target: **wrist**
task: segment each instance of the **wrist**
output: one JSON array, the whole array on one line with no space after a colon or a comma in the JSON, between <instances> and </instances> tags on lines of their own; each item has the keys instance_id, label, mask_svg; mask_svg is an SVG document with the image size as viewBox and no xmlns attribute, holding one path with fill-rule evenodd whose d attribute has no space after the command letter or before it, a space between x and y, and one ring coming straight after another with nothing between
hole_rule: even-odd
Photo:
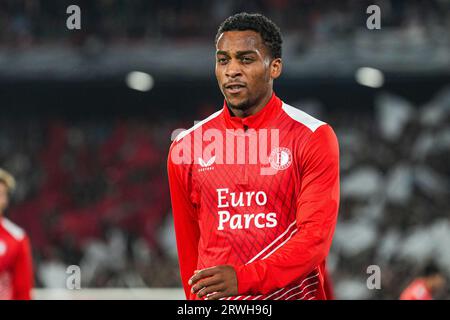
<instances>
[{"instance_id":1,"label":"wrist","mask_svg":"<svg viewBox=\"0 0 450 320\"><path fill-rule=\"evenodd\" d=\"M254 266L251 264L243 265L235 267L237 281L238 289L238 295L251 294L255 294L258 289L254 287L258 283L257 276Z\"/></svg>"}]
</instances>

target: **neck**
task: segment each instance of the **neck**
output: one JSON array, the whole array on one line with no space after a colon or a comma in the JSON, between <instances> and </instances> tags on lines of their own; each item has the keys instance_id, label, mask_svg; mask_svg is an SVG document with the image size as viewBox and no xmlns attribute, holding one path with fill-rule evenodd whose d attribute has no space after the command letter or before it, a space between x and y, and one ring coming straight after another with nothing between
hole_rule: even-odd
<instances>
[{"instance_id":1,"label":"neck","mask_svg":"<svg viewBox=\"0 0 450 320\"><path fill-rule=\"evenodd\" d=\"M270 100L272 96L273 92L273 90L269 90L268 92L259 102L252 106L244 110L230 107L230 109L235 116L240 118L244 118L253 115L257 113L265 107Z\"/></svg>"}]
</instances>

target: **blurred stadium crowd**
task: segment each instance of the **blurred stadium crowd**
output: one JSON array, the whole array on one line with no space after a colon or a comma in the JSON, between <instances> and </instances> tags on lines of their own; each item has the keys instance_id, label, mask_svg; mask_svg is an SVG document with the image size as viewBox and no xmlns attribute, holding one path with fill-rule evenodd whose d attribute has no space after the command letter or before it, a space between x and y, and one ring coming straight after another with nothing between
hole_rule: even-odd
<instances>
[{"instance_id":1,"label":"blurred stadium crowd","mask_svg":"<svg viewBox=\"0 0 450 320\"><path fill-rule=\"evenodd\" d=\"M438 265L443 275L450 278L450 251L448 247L450 240L450 157L450 87L438 93L430 102L416 107L405 99L385 93L379 94L376 99L375 112L356 116L343 112L328 119L335 127L340 141L341 159L341 202L339 222L337 227L329 261L336 285L336 294L342 298L360 298L397 299L401 291L413 277L418 277L429 262ZM368 265L378 265L381 270L381 290L368 291L365 283ZM439 298L450 298L450 292L448 287L440 293Z\"/></svg>"},{"instance_id":2,"label":"blurred stadium crowd","mask_svg":"<svg viewBox=\"0 0 450 320\"><path fill-rule=\"evenodd\" d=\"M85 286L141 286L145 285L164 286L177 285L177 270L173 267L167 269L167 264L173 263L159 244L158 232L170 207L169 197L164 170L168 143L161 139L162 129L157 123L128 120L124 121L70 123L63 120L35 120L19 122L1 121L0 160L3 166L15 174L19 183L11 213L12 218L30 233L36 262L38 286L63 287L66 279L65 270L69 264L81 265Z\"/></svg>"},{"instance_id":3,"label":"blurred stadium crowd","mask_svg":"<svg viewBox=\"0 0 450 320\"><path fill-rule=\"evenodd\" d=\"M123 0L112 0L90 1L86 0L72 1L65 0L54 2L42 0L3 0L0 4L0 42L6 43L11 42L24 46L38 44L47 41L62 42L70 40L74 44L81 44L89 35L93 35L106 42L113 42L143 39L156 41L179 40L187 39L194 40L212 39L219 24L231 14L242 11L267 13L279 24L285 34L295 34L301 37L303 46L315 41L327 41L346 36L361 25L365 25L366 16L362 15L370 4L377 4L383 7L383 26L387 27L394 26L407 28L434 27L428 29L432 31L440 27L443 31L448 30L450 21L449 1L445 0L382 0L378 1L356 0L337 1L325 0L321 1L307 0L259 0L251 1L233 0L227 1L213 0L183 1L179 0L157 1L135 0L132 4ZM83 10L83 32L74 37L67 37L66 31L58 25L67 18L66 9L70 4L78 4Z\"/></svg>"},{"instance_id":4,"label":"blurred stadium crowd","mask_svg":"<svg viewBox=\"0 0 450 320\"><path fill-rule=\"evenodd\" d=\"M65 287L67 265L80 265L82 272L82 287L180 287L166 173L166 159L173 129L192 127L192 118L200 120L220 107L211 103L207 108L192 110L191 120L182 116L155 120L151 116L76 120L59 117L40 117L13 119L0 117L0 167L7 169L17 178L17 188L8 215L29 233L33 245L37 287L56 288ZM404 99L382 91L377 96L374 110L357 105L348 110L324 108L319 102L292 101L289 96L280 96L287 102L331 124L338 135L341 151L341 204L338 223L328 264L334 283L336 298L370 298L397 299L401 291L429 261L434 261L450 279L450 166L450 87L441 91L423 105L416 105ZM0 50L0 56L10 49L23 48L31 52L42 44L52 43L76 48L93 42L130 44L136 41L183 43L212 42L219 23L236 11L264 12L276 21L285 35L296 34L299 53L318 44L344 38L365 23L365 8L374 2L383 6L383 26L393 26L411 33L413 40L420 34L428 43L449 42L450 13L448 0L315 1L311 0L207 1L156 1L134 0L133 5L123 0L79 1L1 0L0 5ZM58 25L65 24L67 6L75 2L83 8L83 30L69 35ZM382 290L367 290L367 267L375 264L381 267ZM450 299L449 285L439 297ZM401 43L394 33L392 41ZM161 100L154 108L164 106Z\"/></svg>"}]
</instances>

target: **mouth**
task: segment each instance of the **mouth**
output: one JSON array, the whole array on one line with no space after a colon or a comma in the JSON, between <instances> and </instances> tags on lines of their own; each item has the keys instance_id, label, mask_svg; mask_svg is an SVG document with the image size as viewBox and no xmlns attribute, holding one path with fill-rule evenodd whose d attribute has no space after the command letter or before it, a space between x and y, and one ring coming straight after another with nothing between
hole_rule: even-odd
<instances>
[{"instance_id":1,"label":"mouth","mask_svg":"<svg viewBox=\"0 0 450 320\"><path fill-rule=\"evenodd\" d=\"M242 83L231 83L224 86L224 87L227 92L231 94L237 94L241 92L245 89L246 85Z\"/></svg>"}]
</instances>

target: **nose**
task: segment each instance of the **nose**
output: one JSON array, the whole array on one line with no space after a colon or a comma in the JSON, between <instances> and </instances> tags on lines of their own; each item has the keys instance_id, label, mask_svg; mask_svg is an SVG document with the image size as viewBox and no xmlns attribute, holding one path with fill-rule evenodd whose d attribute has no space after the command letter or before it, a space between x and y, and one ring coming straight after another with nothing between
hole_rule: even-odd
<instances>
[{"instance_id":1,"label":"nose","mask_svg":"<svg viewBox=\"0 0 450 320\"><path fill-rule=\"evenodd\" d=\"M234 78L238 77L242 75L240 67L240 65L236 59L231 59L227 65L225 72L225 75L230 78Z\"/></svg>"}]
</instances>

